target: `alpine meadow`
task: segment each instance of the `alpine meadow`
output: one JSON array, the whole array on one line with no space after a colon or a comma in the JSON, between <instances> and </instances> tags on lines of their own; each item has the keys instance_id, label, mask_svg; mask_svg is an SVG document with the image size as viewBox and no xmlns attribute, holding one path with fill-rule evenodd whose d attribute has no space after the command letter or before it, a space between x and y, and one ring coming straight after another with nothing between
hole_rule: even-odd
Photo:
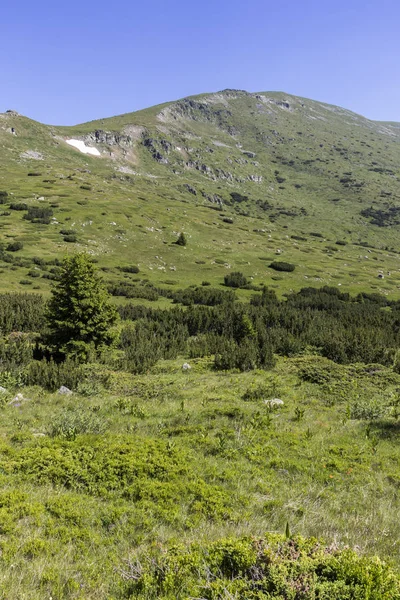
<instances>
[{"instance_id":1,"label":"alpine meadow","mask_svg":"<svg viewBox=\"0 0 400 600\"><path fill-rule=\"evenodd\" d=\"M0 598L6 600L400 600L400 123L372 121L343 108L279 92L254 93L231 89L189 97L143 110L70 127L44 125L10 110L0 115Z\"/></svg>"}]
</instances>

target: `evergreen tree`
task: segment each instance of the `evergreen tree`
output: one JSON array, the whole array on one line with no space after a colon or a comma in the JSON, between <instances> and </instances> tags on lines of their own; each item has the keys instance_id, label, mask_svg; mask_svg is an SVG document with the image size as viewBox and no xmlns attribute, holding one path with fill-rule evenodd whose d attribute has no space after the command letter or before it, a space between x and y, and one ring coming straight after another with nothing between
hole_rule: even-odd
<instances>
[{"instance_id":1,"label":"evergreen tree","mask_svg":"<svg viewBox=\"0 0 400 600\"><path fill-rule=\"evenodd\" d=\"M49 340L51 348L64 355L74 356L81 359L86 358L93 349L98 350L103 346L111 344L114 338L111 328L117 318L117 310L110 304L108 294L101 280L98 276L93 262L88 255L81 253L74 256L65 258L61 267L60 279L52 290L52 297L48 305L46 317L50 332Z\"/></svg>"},{"instance_id":2,"label":"evergreen tree","mask_svg":"<svg viewBox=\"0 0 400 600\"><path fill-rule=\"evenodd\" d=\"M176 245L185 246L187 245L187 240L185 234L182 232L181 232L178 237L177 241L175 243Z\"/></svg>"}]
</instances>

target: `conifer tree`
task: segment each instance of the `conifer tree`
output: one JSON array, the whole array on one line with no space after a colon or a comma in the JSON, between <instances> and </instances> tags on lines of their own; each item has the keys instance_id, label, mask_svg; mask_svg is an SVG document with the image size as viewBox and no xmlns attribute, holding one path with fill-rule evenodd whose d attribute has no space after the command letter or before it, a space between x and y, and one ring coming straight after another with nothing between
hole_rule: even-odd
<instances>
[{"instance_id":1,"label":"conifer tree","mask_svg":"<svg viewBox=\"0 0 400 600\"><path fill-rule=\"evenodd\" d=\"M61 277L52 290L52 297L48 304L46 318L50 330L49 341L52 349L66 356L74 356L81 359L87 358L88 354L93 350L100 350L102 346L110 345L115 337L111 329L117 318L117 311L110 303L108 293L98 275L94 264L90 257L83 253L70 257L66 257L61 267Z\"/></svg>"}]
</instances>

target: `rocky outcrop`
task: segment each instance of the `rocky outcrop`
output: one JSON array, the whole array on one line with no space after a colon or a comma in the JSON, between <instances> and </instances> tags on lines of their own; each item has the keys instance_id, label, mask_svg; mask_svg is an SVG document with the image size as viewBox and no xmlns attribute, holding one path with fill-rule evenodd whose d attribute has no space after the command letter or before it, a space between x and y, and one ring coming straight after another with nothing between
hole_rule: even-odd
<instances>
[{"instance_id":1,"label":"rocky outcrop","mask_svg":"<svg viewBox=\"0 0 400 600\"><path fill-rule=\"evenodd\" d=\"M125 148L129 147L133 145L133 141L131 137L127 135L121 134L117 132L113 132L101 130L97 130L81 138L85 143L104 144L110 146L120 146Z\"/></svg>"},{"instance_id":2,"label":"rocky outcrop","mask_svg":"<svg viewBox=\"0 0 400 600\"><path fill-rule=\"evenodd\" d=\"M161 147L161 150L166 153L169 154L172 148L172 144L165 139L157 140L153 138L143 138L143 146L149 150L152 155L153 159L162 164L168 164L169 162L167 158L161 152L159 147Z\"/></svg>"},{"instance_id":3,"label":"rocky outcrop","mask_svg":"<svg viewBox=\"0 0 400 600\"><path fill-rule=\"evenodd\" d=\"M191 186L192 185L187 184L186 183L184 187L188 190L187 191L192 194L196 196L197 194L197 193L196 189Z\"/></svg>"},{"instance_id":4,"label":"rocky outcrop","mask_svg":"<svg viewBox=\"0 0 400 600\"><path fill-rule=\"evenodd\" d=\"M207 192L202 191L202 196L211 203L219 205L221 207L223 206L223 202L222 198L217 195L218 194L210 195L206 193Z\"/></svg>"}]
</instances>

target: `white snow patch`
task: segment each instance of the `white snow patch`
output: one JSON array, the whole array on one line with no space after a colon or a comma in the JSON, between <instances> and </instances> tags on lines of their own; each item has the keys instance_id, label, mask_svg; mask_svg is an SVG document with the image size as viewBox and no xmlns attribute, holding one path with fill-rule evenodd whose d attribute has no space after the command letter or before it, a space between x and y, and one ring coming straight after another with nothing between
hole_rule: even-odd
<instances>
[{"instance_id":1,"label":"white snow patch","mask_svg":"<svg viewBox=\"0 0 400 600\"><path fill-rule=\"evenodd\" d=\"M101 156L100 152L95 148L87 146L86 145L82 140L71 139L67 139L66 143L76 148L81 152L85 154L88 154L96 156Z\"/></svg>"}]
</instances>

